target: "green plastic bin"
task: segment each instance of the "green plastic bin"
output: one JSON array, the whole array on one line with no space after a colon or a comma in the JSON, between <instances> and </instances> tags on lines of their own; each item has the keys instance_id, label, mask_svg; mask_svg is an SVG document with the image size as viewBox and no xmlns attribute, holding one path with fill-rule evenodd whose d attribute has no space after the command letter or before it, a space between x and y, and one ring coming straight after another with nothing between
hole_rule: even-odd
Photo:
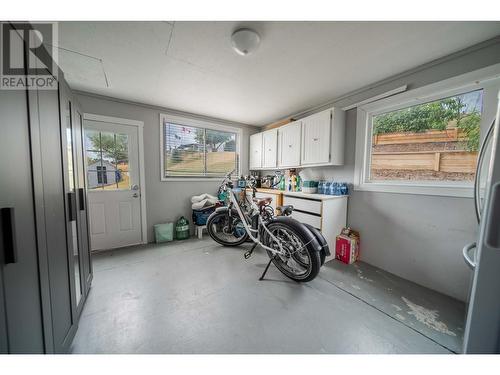
<instances>
[{"instance_id":1,"label":"green plastic bin","mask_svg":"<svg viewBox=\"0 0 500 375\"><path fill-rule=\"evenodd\" d=\"M174 237L174 224L172 223L165 223L161 224L155 224L154 227L155 239L156 243L160 243L173 241Z\"/></svg>"}]
</instances>

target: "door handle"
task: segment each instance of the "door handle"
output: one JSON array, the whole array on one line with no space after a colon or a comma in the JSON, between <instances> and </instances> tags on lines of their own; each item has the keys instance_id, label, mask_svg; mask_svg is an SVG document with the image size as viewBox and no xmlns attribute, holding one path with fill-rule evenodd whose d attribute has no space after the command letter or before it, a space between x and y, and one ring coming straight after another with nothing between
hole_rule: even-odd
<instances>
[{"instance_id":1,"label":"door handle","mask_svg":"<svg viewBox=\"0 0 500 375\"><path fill-rule=\"evenodd\" d=\"M500 249L500 234L498 230L500 223L500 181L490 187L491 191L489 198L488 216L487 218L485 232L485 241L488 246L494 249Z\"/></svg>"},{"instance_id":2,"label":"door handle","mask_svg":"<svg viewBox=\"0 0 500 375\"><path fill-rule=\"evenodd\" d=\"M475 242L467 245L463 248L462 252L465 263L472 269L475 269L476 265L476 262L471 259L469 255L469 254L471 250L476 248L476 244Z\"/></svg>"},{"instance_id":3,"label":"door handle","mask_svg":"<svg viewBox=\"0 0 500 375\"><path fill-rule=\"evenodd\" d=\"M138 198L139 196L139 194L138 193L134 193L132 196L135 198Z\"/></svg>"},{"instance_id":4,"label":"door handle","mask_svg":"<svg viewBox=\"0 0 500 375\"><path fill-rule=\"evenodd\" d=\"M78 189L79 195L79 207L80 211L84 211L86 209L85 194L83 187Z\"/></svg>"},{"instance_id":5,"label":"door handle","mask_svg":"<svg viewBox=\"0 0 500 375\"><path fill-rule=\"evenodd\" d=\"M1 226L0 227L1 232L0 233L1 236L0 245L2 248L1 254L3 254L3 258L4 264L17 263L17 248L15 230L15 222L14 207L4 207L6 208L1 208L0 215Z\"/></svg>"},{"instance_id":6,"label":"door handle","mask_svg":"<svg viewBox=\"0 0 500 375\"><path fill-rule=\"evenodd\" d=\"M69 216L69 221L75 221L77 218L76 199L76 193L74 192L71 192L67 193L68 206Z\"/></svg>"}]
</instances>

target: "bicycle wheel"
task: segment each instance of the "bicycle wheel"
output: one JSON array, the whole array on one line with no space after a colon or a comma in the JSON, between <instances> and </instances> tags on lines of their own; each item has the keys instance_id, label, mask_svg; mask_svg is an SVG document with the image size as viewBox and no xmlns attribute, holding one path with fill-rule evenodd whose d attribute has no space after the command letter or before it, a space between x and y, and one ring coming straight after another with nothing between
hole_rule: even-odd
<instances>
[{"instance_id":1,"label":"bicycle wheel","mask_svg":"<svg viewBox=\"0 0 500 375\"><path fill-rule=\"evenodd\" d=\"M320 255L315 246L318 245L316 240L306 228L298 222L293 226L291 223L275 221L268 224L267 228L277 239L277 241L273 239L269 235L265 236L267 246L277 250L282 246L286 254L274 253L267 249L268 255L274 264L284 275L297 282L305 282L313 280L319 272L321 265Z\"/></svg>"},{"instance_id":2,"label":"bicycle wheel","mask_svg":"<svg viewBox=\"0 0 500 375\"><path fill-rule=\"evenodd\" d=\"M226 246L237 246L247 241L248 235L242 222L235 209L231 211L231 227L229 224L230 218L228 209L216 211L207 219L207 230L212 239L213 239L220 244Z\"/></svg>"}]
</instances>

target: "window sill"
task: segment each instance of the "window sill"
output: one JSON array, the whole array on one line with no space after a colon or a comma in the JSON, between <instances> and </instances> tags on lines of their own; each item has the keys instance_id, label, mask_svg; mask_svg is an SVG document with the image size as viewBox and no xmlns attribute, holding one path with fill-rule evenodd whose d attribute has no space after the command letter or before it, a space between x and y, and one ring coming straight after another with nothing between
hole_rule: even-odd
<instances>
[{"instance_id":1,"label":"window sill","mask_svg":"<svg viewBox=\"0 0 500 375\"><path fill-rule=\"evenodd\" d=\"M382 193L413 194L422 195L443 196L452 197L473 198L473 186L453 185L424 185L420 184L418 185L392 182L394 183L376 183L372 182L370 183L364 183L354 186L354 191L384 192Z\"/></svg>"},{"instance_id":2,"label":"window sill","mask_svg":"<svg viewBox=\"0 0 500 375\"><path fill-rule=\"evenodd\" d=\"M163 182L178 182L197 181L205 181L220 182L225 178L223 177L162 177L161 180Z\"/></svg>"}]
</instances>

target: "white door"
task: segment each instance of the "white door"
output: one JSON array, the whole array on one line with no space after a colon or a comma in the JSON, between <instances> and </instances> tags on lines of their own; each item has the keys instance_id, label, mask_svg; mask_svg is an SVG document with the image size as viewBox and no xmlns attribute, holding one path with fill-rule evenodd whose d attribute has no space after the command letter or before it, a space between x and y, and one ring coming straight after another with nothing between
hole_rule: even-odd
<instances>
[{"instance_id":1,"label":"white door","mask_svg":"<svg viewBox=\"0 0 500 375\"><path fill-rule=\"evenodd\" d=\"M262 133L263 153L263 160L262 167L267 168L272 168L276 167L277 163L277 129L271 129L273 130L266 131Z\"/></svg>"},{"instance_id":2,"label":"white door","mask_svg":"<svg viewBox=\"0 0 500 375\"><path fill-rule=\"evenodd\" d=\"M331 110L327 110L313 115L306 118L302 119L302 151L301 164L311 164L328 163L330 160L330 138Z\"/></svg>"},{"instance_id":3,"label":"white door","mask_svg":"<svg viewBox=\"0 0 500 375\"><path fill-rule=\"evenodd\" d=\"M139 134L140 128L136 126L87 119L84 124L85 128L86 175L87 181L90 225L91 249L96 250L114 248L143 243L143 235L141 213L141 197L139 151Z\"/></svg>"},{"instance_id":4,"label":"white door","mask_svg":"<svg viewBox=\"0 0 500 375\"><path fill-rule=\"evenodd\" d=\"M249 165L249 169L257 169L262 167L262 133L258 133L250 136Z\"/></svg>"},{"instance_id":5,"label":"white door","mask_svg":"<svg viewBox=\"0 0 500 375\"><path fill-rule=\"evenodd\" d=\"M301 123L299 120L288 125L278 128L278 142L279 156L278 165L281 167L298 167L300 164L300 155L301 133Z\"/></svg>"}]
</instances>

